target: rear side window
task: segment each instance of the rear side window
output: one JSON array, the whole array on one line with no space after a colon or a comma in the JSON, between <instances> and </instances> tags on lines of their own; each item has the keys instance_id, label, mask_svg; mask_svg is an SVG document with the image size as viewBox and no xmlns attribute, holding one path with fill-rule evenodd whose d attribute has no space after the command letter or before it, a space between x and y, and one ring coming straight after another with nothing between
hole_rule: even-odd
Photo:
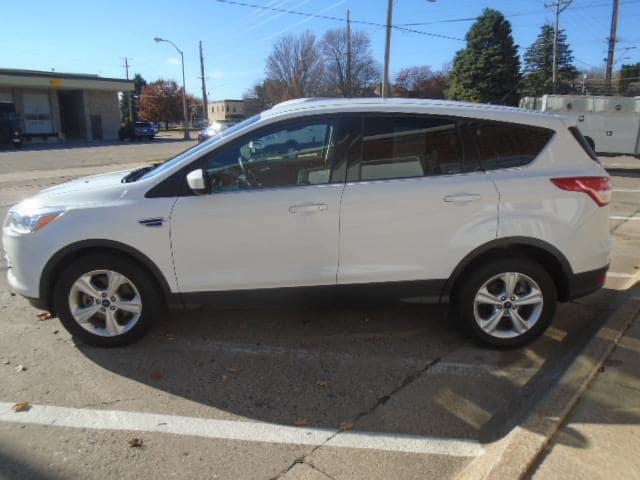
<instances>
[{"instance_id":1,"label":"rear side window","mask_svg":"<svg viewBox=\"0 0 640 480\"><path fill-rule=\"evenodd\" d=\"M463 149L458 131L457 120L443 117L417 116L391 116L381 115L364 117L364 121L359 159L349 167L349 180L374 180L418 177L461 173L465 171Z\"/></svg>"},{"instance_id":2,"label":"rear side window","mask_svg":"<svg viewBox=\"0 0 640 480\"><path fill-rule=\"evenodd\" d=\"M569 130L572 134L576 140L581 146L585 152L589 155L590 158L597 162L599 162L598 158L594 150L594 148L580 131L577 127L570 127Z\"/></svg>"},{"instance_id":3,"label":"rear side window","mask_svg":"<svg viewBox=\"0 0 640 480\"><path fill-rule=\"evenodd\" d=\"M534 160L543 149L554 134L553 130L537 127L487 121L470 122L465 131L474 137L480 163L485 170L491 170L524 166Z\"/></svg>"}]
</instances>

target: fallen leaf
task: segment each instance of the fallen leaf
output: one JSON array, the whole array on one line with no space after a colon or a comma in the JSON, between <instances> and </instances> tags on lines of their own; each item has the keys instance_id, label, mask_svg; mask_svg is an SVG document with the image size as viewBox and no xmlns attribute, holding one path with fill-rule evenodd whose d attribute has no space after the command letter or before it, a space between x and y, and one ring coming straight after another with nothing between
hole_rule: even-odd
<instances>
[{"instance_id":1,"label":"fallen leaf","mask_svg":"<svg viewBox=\"0 0 640 480\"><path fill-rule=\"evenodd\" d=\"M228 374L223 374L222 376L222 380L225 384L226 383L230 380L231 376Z\"/></svg>"},{"instance_id":2,"label":"fallen leaf","mask_svg":"<svg viewBox=\"0 0 640 480\"><path fill-rule=\"evenodd\" d=\"M13 412L22 412L27 411L31 409L31 404L28 402L19 402L15 404L14 404L12 408Z\"/></svg>"},{"instance_id":3,"label":"fallen leaf","mask_svg":"<svg viewBox=\"0 0 640 480\"><path fill-rule=\"evenodd\" d=\"M11 363L10 360L4 360L3 363L5 365L9 365Z\"/></svg>"},{"instance_id":4,"label":"fallen leaf","mask_svg":"<svg viewBox=\"0 0 640 480\"><path fill-rule=\"evenodd\" d=\"M52 332L54 335L59 333L59 330L55 330Z\"/></svg>"},{"instance_id":5,"label":"fallen leaf","mask_svg":"<svg viewBox=\"0 0 640 480\"><path fill-rule=\"evenodd\" d=\"M241 371L241 367L237 366L230 366L226 367L227 372L233 374L237 373Z\"/></svg>"},{"instance_id":6,"label":"fallen leaf","mask_svg":"<svg viewBox=\"0 0 640 480\"><path fill-rule=\"evenodd\" d=\"M599 367L598 372L602 373L603 372L605 371L605 367L604 366L600 366L602 367Z\"/></svg>"},{"instance_id":7,"label":"fallen leaf","mask_svg":"<svg viewBox=\"0 0 640 480\"><path fill-rule=\"evenodd\" d=\"M37 315L38 320L46 320L52 318L52 316L50 312L46 311L41 311L43 312L38 312Z\"/></svg>"},{"instance_id":8,"label":"fallen leaf","mask_svg":"<svg viewBox=\"0 0 640 480\"><path fill-rule=\"evenodd\" d=\"M261 408L266 407L270 407L271 405L271 403L267 400L258 400L253 404L257 407Z\"/></svg>"},{"instance_id":9,"label":"fallen leaf","mask_svg":"<svg viewBox=\"0 0 640 480\"><path fill-rule=\"evenodd\" d=\"M354 424L351 422L344 422L339 425L339 429L343 431L350 430L354 427Z\"/></svg>"},{"instance_id":10,"label":"fallen leaf","mask_svg":"<svg viewBox=\"0 0 640 480\"><path fill-rule=\"evenodd\" d=\"M26 367L22 365L18 365L17 367L16 365L15 371L18 372L26 371L27 369Z\"/></svg>"},{"instance_id":11,"label":"fallen leaf","mask_svg":"<svg viewBox=\"0 0 640 480\"><path fill-rule=\"evenodd\" d=\"M155 371L150 373L150 378L154 380L159 380L163 378L164 376L161 372Z\"/></svg>"},{"instance_id":12,"label":"fallen leaf","mask_svg":"<svg viewBox=\"0 0 640 480\"><path fill-rule=\"evenodd\" d=\"M323 387L328 387L331 383L331 381L327 380L320 380L316 382L317 385Z\"/></svg>"},{"instance_id":13,"label":"fallen leaf","mask_svg":"<svg viewBox=\"0 0 640 480\"><path fill-rule=\"evenodd\" d=\"M134 439L129 440L129 446L135 448L140 448L143 446L143 442L142 439L136 438L132 438Z\"/></svg>"},{"instance_id":14,"label":"fallen leaf","mask_svg":"<svg viewBox=\"0 0 640 480\"><path fill-rule=\"evenodd\" d=\"M297 426L305 426L310 424L311 423L309 419L305 417L304 417L296 419L293 423Z\"/></svg>"}]
</instances>

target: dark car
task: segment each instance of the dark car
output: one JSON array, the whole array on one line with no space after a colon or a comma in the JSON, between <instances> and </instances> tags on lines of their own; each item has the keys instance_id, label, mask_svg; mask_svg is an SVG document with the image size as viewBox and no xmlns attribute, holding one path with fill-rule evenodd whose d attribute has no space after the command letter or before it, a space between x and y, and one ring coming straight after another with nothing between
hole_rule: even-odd
<instances>
[{"instance_id":1,"label":"dark car","mask_svg":"<svg viewBox=\"0 0 640 480\"><path fill-rule=\"evenodd\" d=\"M146 139L151 140L155 137L156 131L154 124L150 122L137 121L135 122L130 122L121 127L118 133L119 140L131 139L132 140Z\"/></svg>"},{"instance_id":2,"label":"dark car","mask_svg":"<svg viewBox=\"0 0 640 480\"><path fill-rule=\"evenodd\" d=\"M21 148L23 141L23 135L22 122L20 116L15 111L15 106L11 103L0 103L0 145L7 145L11 144L17 148Z\"/></svg>"}]
</instances>

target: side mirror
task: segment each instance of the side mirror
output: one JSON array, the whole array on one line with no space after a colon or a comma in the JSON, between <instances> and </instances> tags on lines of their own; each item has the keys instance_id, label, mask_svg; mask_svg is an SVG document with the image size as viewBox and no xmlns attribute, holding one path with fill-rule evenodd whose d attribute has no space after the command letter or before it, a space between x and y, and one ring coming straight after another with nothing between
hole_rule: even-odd
<instances>
[{"instance_id":1,"label":"side mirror","mask_svg":"<svg viewBox=\"0 0 640 480\"><path fill-rule=\"evenodd\" d=\"M186 176L187 183L189 187L195 194L200 195L207 193L207 190L204 171L201 169L190 171Z\"/></svg>"}]
</instances>

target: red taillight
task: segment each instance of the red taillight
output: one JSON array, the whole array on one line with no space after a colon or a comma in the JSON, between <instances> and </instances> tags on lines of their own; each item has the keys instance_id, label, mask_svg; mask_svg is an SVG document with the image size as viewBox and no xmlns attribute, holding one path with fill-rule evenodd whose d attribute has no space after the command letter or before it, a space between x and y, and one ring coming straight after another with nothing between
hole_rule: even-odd
<instances>
[{"instance_id":1,"label":"red taillight","mask_svg":"<svg viewBox=\"0 0 640 480\"><path fill-rule=\"evenodd\" d=\"M564 177L562 178L552 178L551 181L558 187L564 190L571 191L582 192L587 194L595 201L598 206L605 206L610 202L612 193L612 187L610 177Z\"/></svg>"}]
</instances>

